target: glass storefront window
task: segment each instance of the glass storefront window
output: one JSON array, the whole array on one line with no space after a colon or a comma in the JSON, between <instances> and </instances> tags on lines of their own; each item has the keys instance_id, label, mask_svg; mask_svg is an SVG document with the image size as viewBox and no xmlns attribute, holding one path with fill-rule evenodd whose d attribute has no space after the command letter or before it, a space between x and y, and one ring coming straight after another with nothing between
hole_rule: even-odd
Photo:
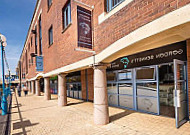
<instances>
[{"instance_id":1,"label":"glass storefront window","mask_svg":"<svg viewBox=\"0 0 190 135\"><path fill-rule=\"evenodd\" d=\"M119 86L119 94L124 94L133 95L133 87L131 83L120 83Z\"/></svg>"},{"instance_id":2,"label":"glass storefront window","mask_svg":"<svg viewBox=\"0 0 190 135\"><path fill-rule=\"evenodd\" d=\"M156 77L155 72L155 68L140 68L142 69L137 69L136 74L136 79L139 80L156 80L156 79L155 75Z\"/></svg>"},{"instance_id":3,"label":"glass storefront window","mask_svg":"<svg viewBox=\"0 0 190 135\"><path fill-rule=\"evenodd\" d=\"M70 77L66 77L66 82L69 83L77 82L81 82L81 77L79 76L74 76Z\"/></svg>"},{"instance_id":4,"label":"glass storefront window","mask_svg":"<svg viewBox=\"0 0 190 135\"><path fill-rule=\"evenodd\" d=\"M169 64L165 65L160 65L159 68L159 90L160 106L160 114L165 116L174 117L175 117L175 109L173 105L174 105L173 100L174 94L173 96L174 86L174 71L173 64Z\"/></svg>"},{"instance_id":5,"label":"glass storefront window","mask_svg":"<svg viewBox=\"0 0 190 135\"><path fill-rule=\"evenodd\" d=\"M119 95L119 102L120 106L131 108L133 108L133 96L121 95Z\"/></svg>"},{"instance_id":6,"label":"glass storefront window","mask_svg":"<svg viewBox=\"0 0 190 135\"><path fill-rule=\"evenodd\" d=\"M155 82L150 82L148 83L138 83L137 86L137 95L144 96L158 97L157 96L157 83Z\"/></svg>"},{"instance_id":7,"label":"glass storefront window","mask_svg":"<svg viewBox=\"0 0 190 135\"><path fill-rule=\"evenodd\" d=\"M116 81L116 72L107 72L107 81Z\"/></svg>"},{"instance_id":8,"label":"glass storefront window","mask_svg":"<svg viewBox=\"0 0 190 135\"><path fill-rule=\"evenodd\" d=\"M110 105L114 105L118 106L118 95L114 94L108 94L108 102Z\"/></svg>"},{"instance_id":9,"label":"glass storefront window","mask_svg":"<svg viewBox=\"0 0 190 135\"><path fill-rule=\"evenodd\" d=\"M128 70L129 71L125 71L118 73L118 79L121 80L131 80L132 78L132 72Z\"/></svg>"},{"instance_id":10,"label":"glass storefront window","mask_svg":"<svg viewBox=\"0 0 190 135\"><path fill-rule=\"evenodd\" d=\"M117 87L116 83L108 83L107 86L108 93L118 93L117 88Z\"/></svg>"},{"instance_id":11,"label":"glass storefront window","mask_svg":"<svg viewBox=\"0 0 190 135\"><path fill-rule=\"evenodd\" d=\"M138 110L146 111L147 112L158 113L158 105L157 98L145 97L137 97Z\"/></svg>"}]
</instances>

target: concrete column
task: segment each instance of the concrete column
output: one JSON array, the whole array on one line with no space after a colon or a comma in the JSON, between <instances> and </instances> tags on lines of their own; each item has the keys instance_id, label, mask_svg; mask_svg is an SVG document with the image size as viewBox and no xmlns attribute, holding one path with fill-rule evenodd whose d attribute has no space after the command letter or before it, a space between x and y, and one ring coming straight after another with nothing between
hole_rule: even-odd
<instances>
[{"instance_id":1,"label":"concrete column","mask_svg":"<svg viewBox=\"0 0 190 135\"><path fill-rule=\"evenodd\" d=\"M32 87L32 94L35 94L35 81L31 81L32 85L31 83Z\"/></svg>"},{"instance_id":2,"label":"concrete column","mask_svg":"<svg viewBox=\"0 0 190 135\"><path fill-rule=\"evenodd\" d=\"M35 82L36 88L35 86L36 90L35 88L36 92L36 95L39 96L40 96L40 80L36 80Z\"/></svg>"},{"instance_id":3,"label":"concrete column","mask_svg":"<svg viewBox=\"0 0 190 135\"><path fill-rule=\"evenodd\" d=\"M107 88L106 71L107 66L98 65L94 67L94 123L98 125L104 125L109 123L109 116L108 105Z\"/></svg>"},{"instance_id":4,"label":"concrete column","mask_svg":"<svg viewBox=\"0 0 190 135\"><path fill-rule=\"evenodd\" d=\"M62 74L64 73L58 75L58 106L62 107L60 106L66 106L67 104L67 98L66 83L66 78L65 78L67 74Z\"/></svg>"},{"instance_id":5,"label":"concrete column","mask_svg":"<svg viewBox=\"0 0 190 135\"><path fill-rule=\"evenodd\" d=\"M29 89L31 93L32 91L32 81L30 81L29 84L30 88Z\"/></svg>"},{"instance_id":6,"label":"concrete column","mask_svg":"<svg viewBox=\"0 0 190 135\"><path fill-rule=\"evenodd\" d=\"M50 86L50 80L47 76L47 78L44 78L44 85L45 91L44 96L45 100L51 100Z\"/></svg>"}]
</instances>

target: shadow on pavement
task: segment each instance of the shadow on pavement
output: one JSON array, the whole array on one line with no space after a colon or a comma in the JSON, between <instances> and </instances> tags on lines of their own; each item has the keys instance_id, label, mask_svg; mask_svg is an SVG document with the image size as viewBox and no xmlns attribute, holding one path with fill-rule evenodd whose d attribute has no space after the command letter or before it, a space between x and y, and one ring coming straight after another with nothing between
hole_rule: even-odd
<instances>
[{"instance_id":1,"label":"shadow on pavement","mask_svg":"<svg viewBox=\"0 0 190 135\"><path fill-rule=\"evenodd\" d=\"M22 132L14 134L11 135L22 135L20 134L24 135L26 135L28 134L26 133L31 131L26 131L26 129L24 128L32 126L39 124L40 123L31 123L30 120L27 120L23 121L22 115L19 107L20 107L19 103L18 102L16 94L15 97L16 101L17 105L16 103L18 110L19 116L20 120L19 118L20 122L17 122L13 123L13 130L20 129L22 129Z\"/></svg>"},{"instance_id":2,"label":"shadow on pavement","mask_svg":"<svg viewBox=\"0 0 190 135\"><path fill-rule=\"evenodd\" d=\"M114 115L110 116L110 122L117 121L115 120L121 119L121 118L131 114L135 112L130 110L125 110L124 112L118 113Z\"/></svg>"},{"instance_id":3,"label":"shadow on pavement","mask_svg":"<svg viewBox=\"0 0 190 135\"><path fill-rule=\"evenodd\" d=\"M84 103L84 101L81 102L69 103L66 105L68 106L80 104Z\"/></svg>"}]
</instances>

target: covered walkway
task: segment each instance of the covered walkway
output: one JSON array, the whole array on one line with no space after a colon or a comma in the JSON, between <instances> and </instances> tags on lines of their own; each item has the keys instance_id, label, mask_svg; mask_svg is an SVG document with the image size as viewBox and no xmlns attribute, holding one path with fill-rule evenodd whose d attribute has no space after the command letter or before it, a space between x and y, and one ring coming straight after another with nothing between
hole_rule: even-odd
<instances>
[{"instance_id":1,"label":"covered walkway","mask_svg":"<svg viewBox=\"0 0 190 135\"><path fill-rule=\"evenodd\" d=\"M170 118L163 117L140 113L132 111L109 107L110 123L107 125L102 126L98 126L93 123L93 103L89 102L84 102L79 100L68 98L68 105L64 107L57 107L57 99L56 95L52 95L52 100L45 100L43 96L29 95L26 97L23 96L21 97L13 96L11 123L12 128L10 132L14 135L26 134L29 135L74 135L78 134L85 135L90 135L88 134L97 135L117 135L121 134L130 135L166 135L190 135L190 124L187 123L177 130L175 127L175 120Z\"/></svg>"}]
</instances>

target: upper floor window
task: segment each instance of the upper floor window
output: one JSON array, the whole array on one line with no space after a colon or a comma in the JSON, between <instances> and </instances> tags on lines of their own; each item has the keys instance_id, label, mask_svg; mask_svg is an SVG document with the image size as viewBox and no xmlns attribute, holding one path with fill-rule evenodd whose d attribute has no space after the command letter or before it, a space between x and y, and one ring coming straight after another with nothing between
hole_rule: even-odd
<instances>
[{"instance_id":1,"label":"upper floor window","mask_svg":"<svg viewBox=\"0 0 190 135\"><path fill-rule=\"evenodd\" d=\"M31 48L33 43L32 40L33 40L31 36Z\"/></svg>"},{"instance_id":2,"label":"upper floor window","mask_svg":"<svg viewBox=\"0 0 190 135\"><path fill-rule=\"evenodd\" d=\"M53 43L53 29L52 25L49 29L49 45L52 45Z\"/></svg>"},{"instance_id":3,"label":"upper floor window","mask_svg":"<svg viewBox=\"0 0 190 135\"><path fill-rule=\"evenodd\" d=\"M63 20L63 29L66 29L67 27L71 22L71 6L70 1L68 1L65 6L64 6L62 10Z\"/></svg>"},{"instance_id":4,"label":"upper floor window","mask_svg":"<svg viewBox=\"0 0 190 135\"><path fill-rule=\"evenodd\" d=\"M41 25L41 17L40 15L39 22L39 52L41 56L42 54L42 33L41 28L42 30Z\"/></svg>"},{"instance_id":5,"label":"upper floor window","mask_svg":"<svg viewBox=\"0 0 190 135\"><path fill-rule=\"evenodd\" d=\"M52 4L52 0L47 0L48 2L48 10Z\"/></svg>"},{"instance_id":6,"label":"upper floor window","mask_svg":"<svg viewBox=\"0 0 190 135\"><path fill-rule=\"evenodd\" d=\"M35 32L36 30L35 37L35 54L37 54L37 26L35 26Z\"/></svg>"},{"instance_id":7,"label":"upper floor window","mask_svg":"<svg viewBox=\"0 0 190 135\"><path fill-rule=\"evenodd\" d=\"M125 0L107 0L107 12L109 12L110 11L122 2Z\"/></svg>"}]
</instances>

